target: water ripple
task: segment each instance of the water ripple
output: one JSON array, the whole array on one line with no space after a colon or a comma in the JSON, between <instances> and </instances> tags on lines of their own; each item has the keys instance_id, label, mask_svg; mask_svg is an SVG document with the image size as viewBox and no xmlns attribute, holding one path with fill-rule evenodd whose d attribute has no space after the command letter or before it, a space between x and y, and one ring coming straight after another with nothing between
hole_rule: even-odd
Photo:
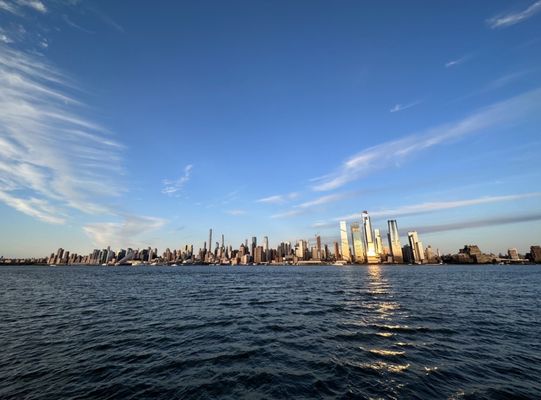
<instances>
[{"instance_id":1,"label":"water ripple","mask_svg":"<svg viewBox=\"0 0 541 400\"><path fill-rule=\"evenodd\" d=\"M391 399L413 398L432 399L541 399L541 295L541 267L455 266L443 267L387 266L327 267L156 267L126 268L81 267L7 267L0 269L0 345L0 399L111 399L320 398Z\"/></svg>"}]
</instances>

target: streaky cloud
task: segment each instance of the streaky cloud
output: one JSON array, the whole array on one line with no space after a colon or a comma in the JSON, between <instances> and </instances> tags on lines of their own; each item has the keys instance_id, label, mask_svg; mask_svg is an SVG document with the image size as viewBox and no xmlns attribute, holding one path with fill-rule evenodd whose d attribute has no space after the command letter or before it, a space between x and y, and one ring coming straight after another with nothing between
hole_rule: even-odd
<instances>
[{"instance_id":1,"label":"streaky cloud","mask_svg":"<svg viewBox=\"0 0 541 400\"><path fill-rule=\"evenodd\" d=\"M378 210L369 210L370 216L374 218L388 218L410 216L435 212L445 210L494 203L525 200L524 199L541 197L541 192L532 192L528 193L523 193L507 195L493 196L485 196L477 198L457 200L430 202L416 204ZM343 220L350 221L355 220L359 220L361 216L361 212L360 212L334 218L329 221L318 221L311 226L314 228L324 228L336 226L337 222Z\"/></svg>"},{"instance_id":2,"label":"streaky cloud","mask_svg":"<svg viewBox=\"0 0 541 400\"><path fill-rule=\"evenodd\" d=\"M6 0L0 0L0 11L4 10L3 11L19 16L23 15L22 8L29 8L40 13L46 13L48 10L44 3L38 0L18 0L14 1Z\"/></svg>"},{"instance_id":3,"label":"streaky cloud","mask_svg":"<svg viewBox=\"0 0 541 400\"><path fill-rule=\"evenodd\" d=\"M262 198L261 198L255 201L258 203L273 204L283 204L290 201L295 199L299 197L299 193L295 192L279 195L274 195Z\"/></svg>"},{"instance_id":4,"label":"streaky cloud","mask_svg":"<svg viewBox=\"0 0 541 400\"><path fill-rule=\"evenodd\" d=\"M229 210L225 211L225 213L233 216L238 216L245 215L247 212L245 210L239 209L231 209L233 210Z\"/></svg>"},{"instance_id":5,"label":"streaky cloud","mask_svg":"<svg viewBox=\"0 0 541 400\"><path fill-rule=\"evenodd\" d=\"M446 68L449 68L457 66L465 62L468 58L467 56L463 56L463 57L449 61L444 64Z\"/></svg>"},{"instance_id":6,"label":"streaky cloud","mask_svg":"<svg viewBox=\"0 0 541 400\"><path fill-rule=\"evenodd\" d=\"M511 26L524 21L530 18L536 14L541 11L541 1L536 1L527 8L523 10L519 11L512 12L505 14L501 14L488 19L487 22L490 28L495 29L507 27Z\"/></svg>"},{"instance_id":7,"label":"streaky cloud","mask_svg":"<svg viewBox=\"0 0 541 400\"><path fill-rule=\"evenodd\" d=\"M537 111L541 110L541 89L538 88L517 96L481 109L471 115L456 122L433 128L421 133L407 136L400 139L379 144L366 149L344 161L337 170L329 174L313 179L312 191L327 191L339 188L350 182L358 180L377 170L393 166L435 146L453 142L469 135L479 133L489 128L497 126Z\"/></svg>"},{"instance_id":8,"label":"streaky cloud","mask_svg":"<svg viewBox=\"0 0 541 400\"><path fill-rule=\"evenodd\" d=\"M41 13L46 13L47 9L43 2L42 2L38 0L17 0L17 3L21 5L32 9Z\"/></svg>"},{"instance_id":9,"label":"streaky cloud","mask_svg":"<svg viewBox=\"0 0 541 400\"><path fill-rule=\"evenodd\" d=\"M315 199L293 206L291 210L278 213L270 216L274 219L279 219L291 217L303 214L308 212L316 208L321 206L348 198L356 194L352 192L348 192L344 193L339 193L321 196Z\"/></svg>"},{"instance_id":10,"label":"streaky cloud","mask_svg":"<svg viewBox=\"0 0 541 400\"><path fill-rule=\"evenodd\" d=\"M501 216L476 220L466 220L454 223L422 226L417 226L401 229L400 232L402 235L407 233L408 231L415 230L422 234L434 233L457 230L477 228L512 224L528 222L533 222L541 220L541 213L533 213L525 215Z\"/></svg>"},{"instance_id":11,"label":"streaky cloud","mask_svg":"<svg viewBox=\"0 0 541 400\"><path fill-rule=\"evenodd\" d=\"M63 73L38 55L25 53L0 44L0 185L1 201L23 213L48 223L63 223L69 209L91 214L112 212L105 199L119 195L119 190L112 191L111 187L117 187L116 178L122 174L121 157L122 145L114 140L106 130L99 125L81 116L82 104L70 94L76 90L72 81L63 77Z\"/></svg>"},{"instance_id":12,"label":"streaky cloud","mask_svg":"<svg viewBox=\"0 0 541 400\"><path fill-rule=\"evenodd\" d=\"M164 219L146 216L124 215L122 221L118 222L103 222L87 224L83 228L83 230L95 245L102 247L110 245L117 248L133 246L134 247L141 247L148 243L144 237L140 237L150 232L162 228L167 223Z\"/></svg>"},{"instance_id":13,"label":"streaky cloud","mask_svg":"<svg viewBox=\"0 0 541 400\"><path fill-rule=\"evenodd\" d=\"M189 164L184 167L184 173L181 177L176 180L170 180L166 179L162 181L164 186L162 190L162 194L172 195L178 192L183 189L183 188L190 179L193 168L193 164Z\"/></svg>"},{"instance_id":14,"label":"streaky cloud","mask_svg":"<svg viewBox=\"0 0 541 400\"><path fill-rule=\"evenodd\" d=\"M394 113L406 110L420 104L422 102L418 101L416 101L405 105L399 104L397 104L389 110L392 113Z\"/></svg>"}]
</instances>

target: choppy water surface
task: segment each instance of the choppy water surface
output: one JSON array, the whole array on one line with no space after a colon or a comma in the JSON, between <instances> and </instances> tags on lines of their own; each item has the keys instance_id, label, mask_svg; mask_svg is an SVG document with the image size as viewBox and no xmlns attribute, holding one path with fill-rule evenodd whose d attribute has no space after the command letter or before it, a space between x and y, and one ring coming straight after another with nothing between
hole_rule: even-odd
<instances>
[{"instance_id":1,"label":"choppy water surface","mask_svg":"<svg viewBox=\"0 0 541 400\"><path fill-rule=\"evenodd\" d=\"M50 399L213 398L395 398L474 399L541 398L541 266L465 266L239 267L27 267L0 268L0 398Z\"/></svg>"}]
</instances>

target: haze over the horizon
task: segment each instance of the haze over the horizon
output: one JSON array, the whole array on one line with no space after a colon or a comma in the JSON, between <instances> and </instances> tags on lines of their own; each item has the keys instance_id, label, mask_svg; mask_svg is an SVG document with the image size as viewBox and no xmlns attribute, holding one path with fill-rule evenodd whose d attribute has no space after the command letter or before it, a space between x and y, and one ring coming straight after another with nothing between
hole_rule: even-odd
<instances>
[{"instance_id":1,"label":"haze over the horizon","mask_svg":"<svg viewBox=\"0 0 541 400\"><path fill-rule=\"evenodd\" d=\"M478 244L484 252L498 252L514 246L523 252L541 241L541 162L541 1L442 2L318 1L145 2L0 0L0 221L0 254L7 257L44 256L59 247L86 254L93 246L177 248L188 242L201 247L210 227L235 247L250 236L268 236L273 247L278 241L338 236L338 221L358 219L364 209L371 213L375 227L386 231L386 219L397 219L400 230L418 229L424 243L449 253L468 243Z\"/></svg>"}]
</instances>

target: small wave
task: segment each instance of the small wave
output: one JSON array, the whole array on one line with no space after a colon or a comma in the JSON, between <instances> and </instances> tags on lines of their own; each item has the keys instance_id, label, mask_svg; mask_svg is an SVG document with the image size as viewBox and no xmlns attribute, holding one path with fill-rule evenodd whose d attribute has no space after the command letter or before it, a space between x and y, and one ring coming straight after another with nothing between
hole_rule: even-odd
<instances>
[{"instance_id":1,"label":"small wave","mask_svg":"<svg viewBox=\"0 0 541 400\"><path fill-rule=\"evenodd\" d=\"M373 354L379 355L382 356L388 356L392 357L401 356L405 355L405 351L397 351L382 349L369 349L368 351Z\"/></svg>"},{"instance_id":2,"label":"small wave","mask_svg":"<svg viewBox=\"0 0 541 400\"><path fill-rule=\"evenodd\" d=\"M387 332L377 332L376 334L377 336L386 337L392 337L396 335L395 333Z\"/></svg>"},{"instance_id":3,"label":"small wave","mask_svg":"<svg viewBox=\"0 0 541 400\"><path fill-rule=\"evenodd\" d=\"M362 368L369 369L376 371L385 371L393 373L401 373L410 368L410 364L400 364L388 363L381 361L377 361L372 363L365 363L358 365Z\"/></svg>"}]
</instances>

